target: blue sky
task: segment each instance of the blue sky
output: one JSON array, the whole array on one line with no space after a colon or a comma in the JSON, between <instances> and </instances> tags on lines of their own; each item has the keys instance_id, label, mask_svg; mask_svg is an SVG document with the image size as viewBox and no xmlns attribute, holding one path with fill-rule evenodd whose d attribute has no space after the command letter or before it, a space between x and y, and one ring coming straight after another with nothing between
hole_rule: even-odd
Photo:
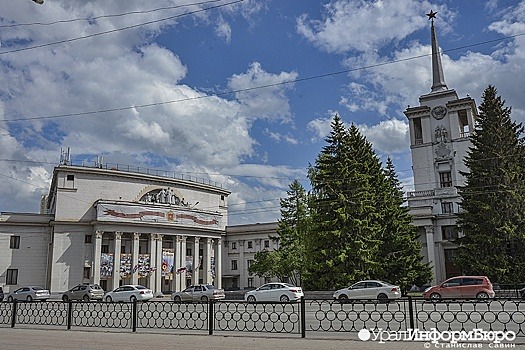
<instances>
[{"instance_id":1,"label":"blue sky","mask_svg":"<svg viewBox=\"0 0 525 350\"><path fill-rule=\"evenodd\" d=\"M436 24L446 83L463 97L468 94L481 104L481 94L488 84L495 85L518 121L525 121L525 1L427 1L387 0L381 1L319 0L177 0L123 1L47 0L40 6L29 0L0 0L0 211L38 212L40 196L48 191L53 167L59 163L61 147L70 147L74 163L93 163L102 154L105 162L160 169L217 181L232 192L229 198L229 225L271 221L279 218L279 201L295 178L308 187L306 170L323 148L333 114L338 113L347 124L356 123L382 159L391 156L406 190L411 190L412 178L407 121L402 111L409 105L418 106L418 97L431 91L430 24L425 14L431 10L438 11Z\"/></svg>"}]
</instances>

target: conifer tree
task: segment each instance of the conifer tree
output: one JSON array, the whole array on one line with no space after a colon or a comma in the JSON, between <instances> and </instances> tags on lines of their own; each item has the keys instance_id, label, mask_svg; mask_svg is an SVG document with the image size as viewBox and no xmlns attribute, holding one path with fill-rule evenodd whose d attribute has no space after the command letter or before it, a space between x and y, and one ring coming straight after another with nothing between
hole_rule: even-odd
<instances>
[{"instance_id":1,"label":"conifer tree","mask_svg":"<svg viewBox=\"0 0 525 350\"><path fill-rule=\"evenodd\" d=\"M465 163L469 171L463 174L466 178L465 186L458 189L462 199L462 209L457 224L463 235L458 241L460 245L455 261L465 274L486 275L494 282L509 283L525 280L525 152L522 139L523 129L522 124L511 121L511 108L505 107L505 102L497 94L496 87L488 86L484 93L476 128L472 138L472 146L468 151Z\"/></svg>"}]
</instances>

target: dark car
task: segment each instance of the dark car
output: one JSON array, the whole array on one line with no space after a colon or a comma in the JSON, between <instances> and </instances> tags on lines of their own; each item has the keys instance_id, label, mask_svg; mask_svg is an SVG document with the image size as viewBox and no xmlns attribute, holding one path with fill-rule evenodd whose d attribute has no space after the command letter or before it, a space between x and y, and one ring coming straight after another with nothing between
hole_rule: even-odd
<instances>
[{"instance_id":1,"label":"dark car","mask_svg":"<svg viewBox=\"0 0 525 350\"><path fill-rule=\"evenodd\" d=\"M3 289L4 288L0 287L0 302L3 301L4 297L4 294Z\"/></svg>"},{"instance_id":2,"label":"dark car","mask_svg":"<svg viewBox=\"0 0 525 350\"><path fill-rule=\"evenodd\" d=\"M104 294L104 290L97 284L80 284L67 291L62 295L62 300L66 302L70 300L82 300L86 301L95 300L102 300Z\"/></svg>"}]
</instances>

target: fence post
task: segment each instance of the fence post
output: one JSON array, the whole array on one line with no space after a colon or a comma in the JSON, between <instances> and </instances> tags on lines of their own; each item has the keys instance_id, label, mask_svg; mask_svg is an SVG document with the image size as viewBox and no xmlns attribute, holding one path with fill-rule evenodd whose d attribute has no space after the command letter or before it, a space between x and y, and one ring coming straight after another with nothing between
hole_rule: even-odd
<instances>
[{"instance_id":1,"label":"fence post","mask_svg":"<svg viewBox=\"0 0 525 350\"><path fill-rule=\"evenodd\" d=\"M408 296L409 309L409 313L410 317L409 320L410 325L410 329L415 329L414 324L414 312L413 301L411 296Z\"/></svg>"},{"instance_id":2,"label":"fence post","mask_svg":"<svg viewBox=\"0 0 525 350\"><path fill-rule=\"evenodd\" d=\"M68 305L67 323L67 330L69 330L71 329L72 319L72 302L73 301L69 300Z\"/></svg>"},{"instance_id":3,"label":"fence post","mask_svg":"<svg viewBox=\"0 0 525 350\"><path fill-rule=\"evenodd\" d=\"M16 298L13 302L12 312L11 327L12 328L14 328L16 323L17 309L17 301Z\"/></svg>"},{"instance_id":4,"label":"fence post","mask_svg":"<svg viewBox=\"0 0 525 350\"><path fill-rule=\"evenodd\" d=\"M214 300L210 299L209 298L208 307L208 321L209 335L213 335L214 321Z\"/></svg>"},{"instance_id":5,"label":"fence post","mask_svg":"<svg viewBox=\"0 0 525 350\"><path fill-rule=\"evenodd\" d=\"M137 324L137 301L134 297L132 304L132 332L136 332Z\"/></svg>"},{"instance_id":6,"label":"fence post","mask_svg":"<svg viewBox=\"0 0 525 350\"><path fill-rule=\"evenodd\" d=\"M300 313L301 333L301 337L304 338L305 338L306 334L306 316L305 303L305 299L303 295L300 300Z\"/></svg>"}]
</instances>

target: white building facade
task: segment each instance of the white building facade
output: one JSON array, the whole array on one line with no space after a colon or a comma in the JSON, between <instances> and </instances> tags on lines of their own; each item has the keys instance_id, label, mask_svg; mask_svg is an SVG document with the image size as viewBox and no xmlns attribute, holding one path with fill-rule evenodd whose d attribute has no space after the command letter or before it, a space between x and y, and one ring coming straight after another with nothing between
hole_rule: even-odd
<instances>
[{"instance_id":1,"label":"white building facade","mask_svg":"<svg viewBox=\"0 0 525 350\"><path fill-rule=\"evenodd\" d=\"M49 195L44 198L41 208L45 214L0 213L0 284L8 291L23 285L40 285L49 288L52 293L60 293L80 283L98 283L106 290L111 290L123 284L142 284L153 290L156 294L182 290L188 284L209 283L222 288L222 244L227 224L227 197L230 193L219 185L208 182L169 177L165 174L146 174L127 169L75 166L65 164L55 167Z\"/></svg>"},{"instance_id":2,"label":"white building facade","mask_svg":"<svg viewBox=\"0 0 525 350\"><path fill-rule=\"evenodd\" d=\"M454 242L460 234L456 227L457 214L461 209L461 200L456 187L464 185L465 180L461 173L467 171L464 160L471 145L470 134L474 129L477 116L477 108L474 100L468 96L460 99L455 90L448 88L445 82L433 20L431 16L432 63L433 83L430 93L419 96L419 107L408 107L404 112L409 121L410 143L414 181L414 191L408 193L408 203L414 226L418 227L423 246L423 255L433 268L434 283L462 273L453 262L456 246Z\"/></svg>"}]
</instances>

